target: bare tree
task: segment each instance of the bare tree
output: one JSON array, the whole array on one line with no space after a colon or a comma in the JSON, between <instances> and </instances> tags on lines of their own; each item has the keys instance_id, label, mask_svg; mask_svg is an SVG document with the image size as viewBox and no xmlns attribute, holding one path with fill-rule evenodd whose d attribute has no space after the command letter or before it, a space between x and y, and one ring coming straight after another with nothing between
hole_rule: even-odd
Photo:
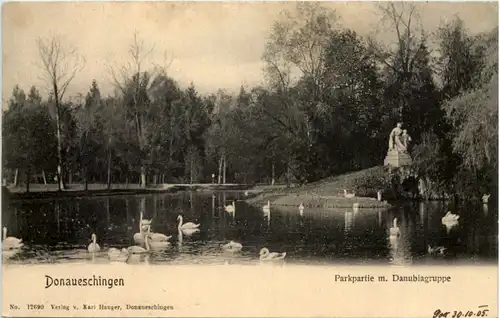
<instances>
[{"instance_id":1,"label":"bare tree","mask_svg":"<svg viewBox=\"0 0 500 318\"><path fill-rule=\"evenodd\" d=\"M396 76L403 86L401 90L399 104L399 116L402 117L404 108L406 103L405 96L405 91L409 89L408 85L410 84L414 71L415 62L419 56L421 45L424 40L424 31L420 23L420 19L417 6L413 3L399 2L395 3L390 2L378 5L378 10L380 14L380 22L389 30L395 33L395 40L388 47L382 48L382 45L371 39L372 47L383 64Z\"/></svg>"},{"instance_id":2,"label":"bare tree","mask_svg":"<svg viewBox=\"0 0 500 318\"><path fill-rule=\"evenodd\" d=\"M146 145L146 138L145 115L148 102L145 97L149 98L154 88L163 84L156 80L166 74L166 70L170 64L172 60L167 58L166 54L164 54L164 64L157 64L151 61L151 56L154 51L154 45L149 47L145 45L144 41L139 38L137 32L134 33L133 41L128 50L130 61L125 65L117 68L112 66L109 67L112 82L119 93L126 97L130 97L130 104L129 113L133 119L139 145L140 152L144 152ZM146 187L146 165L143 159L141 163L141 178L140 183L141 187ZM149 65L145 64L149 61Z\"/></svg>"},{"instance_id":3,"label":"bare tree","mask_svg":"<svg viewBox=\"0 0 500 318\"><path fill-rule=\"evenodd\" d=\"M82 70L85 64L85 59L77 53L76 49L65 44L61 38L57 36L51 36L47 38L38 38L37 43L41 60L41 67L44 81L47 83L49 91L53 97L55 105L56 127L57 143L58 159L57 172L58 186L59 190L64 189L62 165L63 167L62 148L61 123L61 106L64 96L69 85L75 77L78 72Z\"/></svg>"}]
</instances>

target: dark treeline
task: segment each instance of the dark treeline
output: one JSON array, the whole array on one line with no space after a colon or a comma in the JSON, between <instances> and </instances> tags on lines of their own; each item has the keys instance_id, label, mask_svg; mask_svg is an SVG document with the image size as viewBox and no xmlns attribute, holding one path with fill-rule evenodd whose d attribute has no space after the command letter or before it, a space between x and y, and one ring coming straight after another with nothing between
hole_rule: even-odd
<instances>
[{"instance_id":1,"label":"dark treeline","mask_svg":"<svg viewBox=\"0 0 500 318\"><path fill-rule=\"evenodd\" d=\"M337 14L314 3L302 3L292 12L285 12L272 28L263 56L267 83L265 87L242 87L239 94L228 94L222 90L203 97L193 85L183 90L167 73L167 67L145 68L146 47L136 36L131 46L129 67L111 69L116 90L113 96L102 97L97 81L93 81L84 99L68 101L63 100L64 91L80 68L73 50L62 51L62 44L54 39L39 42L40 52L51 93L49 100L42 100L36 87L32 87L27 94L18 86L14 90L3 120L3 168L10 180L41 175L48 183L61 175L61 187L68 183L137 183L141 185L178 182L211 182L213 173L217 182L311 182L330 175L381 165L387 152L388 134L398 121L402 121L412 138L412 154L416 170L429 186L450 193L477 194L496 190L497 148L497 30L472 37L459 17L435 30L418 29L418 14L413 4L384 4L379 7L381 20L394 35L393 42L387 47L371 38L364 38L352 31L339 26Z\"/></svg>"}]
</instances>

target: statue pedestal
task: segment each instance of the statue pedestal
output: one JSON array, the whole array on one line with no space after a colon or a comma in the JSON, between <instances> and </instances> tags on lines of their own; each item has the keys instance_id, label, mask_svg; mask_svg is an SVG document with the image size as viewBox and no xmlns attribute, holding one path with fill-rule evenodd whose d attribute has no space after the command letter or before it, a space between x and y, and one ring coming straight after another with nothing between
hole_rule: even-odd
<instances>
[{"instance_id":1,"label":"statue pedestal","mask_svg":"<svg viewBox=\"0 0 500 318\"><path fill-rule=\"evenodd\" d=\"M412 162L412 160L408 153L403 152L399 152L396 150L391 150L389 151L388 151L387 155L384 161L384 166L389 165L394 167L398 167L410 165Z\"/></svg>"}]
</instances>

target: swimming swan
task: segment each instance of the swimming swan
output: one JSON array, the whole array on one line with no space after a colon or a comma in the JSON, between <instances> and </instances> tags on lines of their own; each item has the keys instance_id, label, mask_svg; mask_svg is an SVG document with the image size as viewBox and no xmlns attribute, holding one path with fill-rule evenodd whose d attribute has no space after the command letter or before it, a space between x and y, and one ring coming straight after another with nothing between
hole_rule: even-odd
<instances>
[{"instance_id":1,"label":"swimming swan","mask_svg":"<svg viewBox=\"0 0 500 318\"><path fill-rule=\"evenodd\" d=\"M100 246L96 243L97 237L95 233L93 233L91 237L92 241L89 245L88 248L88 252L92 253L99 252L100 250Z\"/></svg>"},{"instance_id":2,"label":"swimming swan","mask_svg":"<svg viewBox=\"0 0 500 318\"><path fill-rule=\"evenodd\" d=\"M448 211L444 217L442 219L442 224L444 224L453 225L458 224L458 220L460 217L460 216L456 214L452 214L451 211Z\"/></svg>"},{"instance_id":3,"label":"swimming swan","mask_svg":"<svg viewBox=\"0 0 500 318\"><path fill-rule=\"evenodd\" d=\"M226 212L230 213L234 213L235 211L235 203L233 200L231 205L228 205L224 207L224 208Z\"/></svg>"},{"instance_id":4,"label":"swimming swan","mask_svg":"<svg viewBox=\"0 0 500 318\"><path fill-rule=\"evenodd\" d=\"M3 250L16 249L21 248L24 244L22 243L22 239L21 239L14 237L7 237L7 229L5 226L3 229L3 239L2 246Z\"/></svg>"},{"instance_id":5,"label":"swimming swan","mask_svg":"<svg viewBox=\"0 0 500 318\"><path fill-rule=\"evenodd\" d=\"M348 193L346 189L344 189L344 197L348 198L352 198L355 197L355 193L354 192L352 193Z\"/></svg>"},{"instance_id":6,"label":"swimming swan","mask_svg":"<svg viewBox=\"0 0 500 318\"><path fill-rule=\"evenodd\" d=\"M192 222L188 222L183 224L183 219L182 215L178 215L177 220L179 220L178 229L182 230L191 229L197 229L200 225L201 224L196 224Z\"/></svg>"},{"instance_id":7,"label":"swimming swan","mask_svg":"<svg viewBox=\"0 0 500 318\"><path fill-rule=\"evenodd\" d=\"M285 258L286 254L286 252L281 253L275 252L271 252L266 248L262 248L260 251L259 255L260 260L266 261L269 260L281 260Z\"/></svg>"},{"instance_id":8,"label":"swimming swan","mask_svg":"<svg viewBox=\"0 0 500 318\"><path fill-rule=\"evenodd\" d=\"M393 223L393 227L391 227L389 231L390 237L399 237L401 234L400 230L397 224L397 218L394 218Z\"/></svg>"},{"instance_id":9,"label":"swimming swan","mask_svg":"<svg viewBox=\"0 0 500 318\"><path fill-rule=\"evenodd\" d=\"M486 204L488 203L490 196L490 194L485 194L484 196L483 194L482 201L485 205Z\"/></svg>"},{"instance_id":10,"label":"swimming swan","mask_svg":"<svg viewBox=\"0 0 500 318\"><path fill-rule=\"evenodd\" d=\"M437 254L444 255L444 250L445 252L446 248L442 246L438 246L433 248L429 245L428 246L428 254Z\"/></svg>"},{"instance_id":11,"label":"swimming swan","mask_svg":"<svg viewBox=\"0 0 500 318\"><path fill-rule=\"evenodd\" d=\"M148 235L151 242L164 242L169 241L172 237L173 236L168 236L161 233L155 233L150 231L152 227L148 226L147 225L147 230L146 234Z\"/></svg>"},{"instance_id":12,"label":"swimming swan","mask_svg":"<svg viewBox=\"0 0 500 318\"><path fill-rule=\"evenodd\" d=\"M151 240L151 236L150 234L146 234L145 238L146 248L148 250L159 250L167 248L170 244L168 241L149 241Z\"/></svg>"},{"instance_id":13,"label":"swimming swan","mask_svg":"<svg viewBox=\"0 0 500 318\"><path fill-rule=\"evenodd\" d=\"M241 251L242 247L243 247L242 244L235 242L231 240L230 242L221 246L225 251L232 252L236 252Z\"/></svg>"}]
</instances>

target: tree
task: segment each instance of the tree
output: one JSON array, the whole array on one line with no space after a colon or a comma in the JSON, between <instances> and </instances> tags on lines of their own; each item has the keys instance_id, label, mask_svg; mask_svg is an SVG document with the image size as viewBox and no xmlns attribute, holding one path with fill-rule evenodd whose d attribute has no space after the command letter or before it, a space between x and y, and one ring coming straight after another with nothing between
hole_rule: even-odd
<instances>
[{"instance_id":1,"label":"tree","mask_svg":"<svg viewBox=\"0 0 500 318\"><path fill-rule=\"evenodd\" d=\"M54 36L46 39L39 38L37 43L41 60L41 67L44 79L48 86L54 103L56 122L57 150L58 159L57 172L58 184L59 190L64 189L63 178L63 154L61 130L61 107L64 96L69 85L77 74L84 67L85 61L80 55L78 55L76 49L64 44L61 38Z\"/></svg>"},{"instance_id":2,"label":"tree","mask_svg":"<svg viewBox=\"0 0 500 318\"><path fill-rule=\"evenodd\" d=\"M167 66L152 65L154 67L145 70L145 63L150 56L154 49L154 46L147 48L142 40L140 40L137 33L135 33L133 42L129 48L129 54L131 61L128 65L117 69L112 68L110 69L113 82L115 86L121 93L127 109L128 119L134 123L138 143L138 147L141 153L140 176L141 174L140 183L141 187L146 187L147 179L147 172L145 155L147 152L147 143L146 119L150 102L150 93L154 90L153 86L162 84L154 79L158 76L164 76Z\"/></svg>"}]
</instances>

